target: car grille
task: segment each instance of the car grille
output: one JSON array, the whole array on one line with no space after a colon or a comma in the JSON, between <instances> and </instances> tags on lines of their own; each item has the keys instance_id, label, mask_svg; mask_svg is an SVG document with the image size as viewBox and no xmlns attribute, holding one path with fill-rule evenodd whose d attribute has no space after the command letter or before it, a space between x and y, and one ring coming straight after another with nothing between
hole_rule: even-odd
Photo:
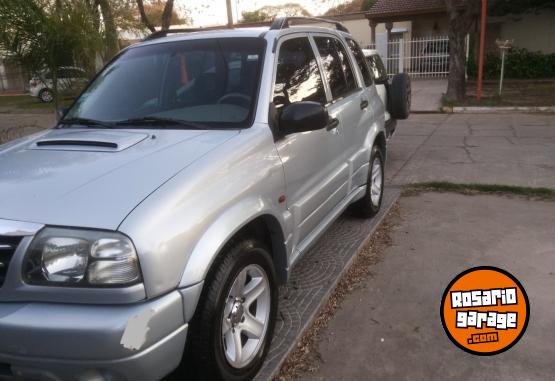
<instances>
[{"instance_id":1,"label":"car grille","mask_svg":"<svg viewBox=\"0 0 555 381\"><path fill-rule=\"evenodd\" d=\"M8 267L14 253L22 238L20 237L4 236L0 236L0 286L1 288L6 278Z\"/></svg>"}]
</instances>

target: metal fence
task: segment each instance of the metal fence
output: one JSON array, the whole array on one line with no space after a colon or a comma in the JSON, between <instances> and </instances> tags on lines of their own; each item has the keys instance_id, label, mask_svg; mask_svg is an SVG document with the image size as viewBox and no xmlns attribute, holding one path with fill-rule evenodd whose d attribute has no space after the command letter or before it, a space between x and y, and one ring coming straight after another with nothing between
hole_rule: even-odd
<instances>
[{"instance_id":1,"label":"metal fence","mask_svg":"<svg viewBox=\"0 0 555 381\"><path fill-rule=\"evenodd\" d=\"M439 78L446 77L449 73L449 38L445 36L415 38L408 40L402 38L383 43L369 45L368 48L372 49L376 49L382 58L390 76L395 74L404 72L408 74L413 78Z\"/></svg>"}]
</instances>

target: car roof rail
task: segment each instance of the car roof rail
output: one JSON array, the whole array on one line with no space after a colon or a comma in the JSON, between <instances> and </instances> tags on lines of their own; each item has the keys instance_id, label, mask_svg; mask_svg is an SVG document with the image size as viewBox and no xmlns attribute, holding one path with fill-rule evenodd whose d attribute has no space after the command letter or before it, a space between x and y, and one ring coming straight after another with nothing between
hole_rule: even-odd
<instances>
[{"instance_id":1,"label":"car roof rail","mask_svg":"<svg viewBox=\"0 0 555 381\"><path fill-rule=\"evenodd\" d=\"M290 17L281 17L275 18L270 27L270 30L279 30L289 28L289 21L311 21L315 22L326 23L335 25L336 29L348 33L350 33L348 29L344 25L338 21L329 19L312 17L307 17L294 16Z\"/></svg>"},{"instance_id":2,"label":"car roof rail","mask_svg":"<svg viewBox=\"0 0 555 381\"><path fill-rule=\"evenodd\" d=\"M175 28L177 29L160 30L152 33L143 39L143 41L147 41L168 36L170 34L187 33L203 31L210 30L207 28Z\"/></svg>"}]
</instances>

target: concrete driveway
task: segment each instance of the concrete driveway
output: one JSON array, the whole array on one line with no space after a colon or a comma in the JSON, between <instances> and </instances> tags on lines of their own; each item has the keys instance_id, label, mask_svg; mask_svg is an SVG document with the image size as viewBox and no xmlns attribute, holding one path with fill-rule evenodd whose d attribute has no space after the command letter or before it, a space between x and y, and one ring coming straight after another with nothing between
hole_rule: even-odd
<instances>
[{"instance_id":1,"label":"concrete driveway","mask_svg":"<svg viewBox=\"0 0 555 381\"><path fill-rule=\"evenodd\" d=\"M426 193L421 195L401 198L400 205L402 220L397 221L398 226L391 232L392 246L382 254L382 260L371 269L371 276L364 281L363 286L347 297L323 334L316 348L318 361L315 372L302 374L301 380L542 380L554 379L555 371L555 334L553 319L555 311L555 203L494 196L466 196L451 194ZM520 341L507 352L494 356L474 356L459 349L448 339L441 325L439 312L442 293L452 278L464 270L479 265L492 265L508 270L520 280L528 294L531 306L530 321L526 332Z\"/></svg>"},{"instance_id":2,"label":"concrete driveway","mask_svg":"<svg viewBox=\"0 0 555 381\"><path fill-rule=\"evenodd\" d=\"M393 217L397 226L390 232L391 245L375 259L379 262L370 268L370 276L363 281L361 287L346 297L313 347L312 364L307 368L314 371L299 374L302 380L541 380L555 379L555 333L553 322L555 311L555 202L534 201L519 197L478 195L466 196L449 193L422 193L417 195L400 197L400 217ZM398 125L397 135L391 140L386 177L389 184L402 185L424 181L447 181L465 183L482 183L555 188L555 115L520 114L458 115L413 115ZM493 265L509 271L521 281L530 298L531 316L527 331L521 340L507 352L494 356L474 356L459 349L449 340L441 325L439 311L443 290L456 275L469 268L480 265Z\"/></svg>"},{"instance_id":3,"label":"concrete driveway","mask_svg":"<svg viewBox=\"0 0 555 381\"><path fill-rule=\"evenodd\" d=\"M467 183L484 183L555 188L555 114L520 114L413 114L408 120L399 122L397 131L391 142L388 160L387 179L390 184L400 185L424 181L447 181Z\"/></svg>"},{"instance_id":4,"label":"concrete driveway","mask_svg":"<svg viewBox=\"0 0 555 381\"><path fill-rule=\"evenodd\" d=\"M436 112L440 110L442 97L447 88L447 79L413 79L411 83L412 85L412 94L411 111L416 112Z\"/></svg>"}]
</instances>

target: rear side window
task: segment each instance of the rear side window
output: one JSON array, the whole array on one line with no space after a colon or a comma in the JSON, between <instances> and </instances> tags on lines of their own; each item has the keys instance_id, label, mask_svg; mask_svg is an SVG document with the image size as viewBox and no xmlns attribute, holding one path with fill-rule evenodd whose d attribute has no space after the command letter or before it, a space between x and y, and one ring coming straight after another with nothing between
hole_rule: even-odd
<instances>
[{"instance_id":1,"label":"rear side window","mask_svg":"<svg viewBox=\"0 0 555 381\"><path fill-rule=\"evenodd\" d=\"M360 69L364 80L365 85L368 86L372 85L372 76L369 69L367 64L363 53L359 46L355 41L351 39L347 39L348 44L350 49L351 50Z\"/></svg>"},{"instance_id":2,"label":"rear side window","mask_svg":"<svg viewBox=\"0 0 555 381\"><path fill-rule=\"evenodd\" d=\"M375 80L387 80L388 78L387 72L383 63L379 55L372 55L366 58L372 73L373 73Z\"/></svg>"},{"instance_id":3,"label":"rear side window","mask_svg":"<svg viewBox=\"0 0 555 381\"><path fill-rule=\"evenodd\" d=\"M324 72L329 83L333 99L335 100L345 96L357 88L352 69L349 63L346 51L338 40L332 37L314 37L320 55L322 59Z\"/></svg>"},{"instance_id":4,"label":"rear side window","mask_svg":"<svg viewBox=\"0 0 555 381\"><path fill-rule=\"evenodd\" d=\"M300 37L287 40L282 43L279 51L273 101L275 106L278 108L291 103L302 101L315 101L323 104L327 103L322 77L318 67L317 61L309 41L307 37Z\"/></svg>"}]
</instances>

